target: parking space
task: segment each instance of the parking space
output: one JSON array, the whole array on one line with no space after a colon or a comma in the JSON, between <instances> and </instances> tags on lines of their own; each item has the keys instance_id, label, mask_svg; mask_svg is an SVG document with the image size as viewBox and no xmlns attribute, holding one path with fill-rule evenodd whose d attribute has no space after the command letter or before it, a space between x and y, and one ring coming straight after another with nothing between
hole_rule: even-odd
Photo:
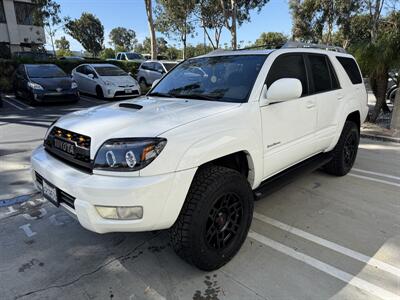
<instances>
[{"instance_id":1,"label":"parking space","mask_svg":"<svg viewBox=\"0 0 400 300\"><path fill-rule=\"evenodd\" d=\"M84 95L78 104L17 108L26 104L11 97L6 97L5 106L0 111L0 275L0 293L2 299L244 299L400 299L400 147L395 144L362 139L355 167L349 175L341 178L332 177L320 171L305 175L271 195L256 202L254 218L249 236L239 253L231 262L218 271L207 273L199 271L178 258L170 247L167 231L140 233L118 233L99 235L83 229L76 220L47 202L33 189L30 177L29 155L32 149L42 142L47 127L56 117L71 111L108 102Z\"/></svg>"}]
</instances>

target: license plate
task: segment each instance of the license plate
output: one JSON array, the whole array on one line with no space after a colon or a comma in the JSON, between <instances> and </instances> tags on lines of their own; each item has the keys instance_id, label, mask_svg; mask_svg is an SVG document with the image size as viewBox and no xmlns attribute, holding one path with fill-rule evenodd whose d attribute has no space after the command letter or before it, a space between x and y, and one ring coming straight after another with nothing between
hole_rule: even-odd
<instances>
[{"instance_id":1,"label":"license plate","mask_svg":"<svg viewBox=\"0 0 400 300\"><path fill-rule=\"evenodd\" d=\"M125 93L128 94L128 93L132 93L132 89L125 89Z\"/></svg>"},{"instance_id":2,"label":"license plate","mask_svg":"<svg viewBox=\"0 0 400 300\"><path fill-rule=\"evenodd\" d=\"M56 187L49 183L45 180L43 180L43 186L42 190L44 198L53 203L54 205L59 206L57 195L57 191Z\"/></svg>"},{"instance_id":3,"label":"license plate","mask_svg":"<svg viewBox=\"0 0 400 300\"><path fill-rule=\"evenodd\" d=\"M54 140L54 146L55 148L73 156L75 155L75 144L72 142L67 141L56 138Z\"/></svg>"}]
</instances>

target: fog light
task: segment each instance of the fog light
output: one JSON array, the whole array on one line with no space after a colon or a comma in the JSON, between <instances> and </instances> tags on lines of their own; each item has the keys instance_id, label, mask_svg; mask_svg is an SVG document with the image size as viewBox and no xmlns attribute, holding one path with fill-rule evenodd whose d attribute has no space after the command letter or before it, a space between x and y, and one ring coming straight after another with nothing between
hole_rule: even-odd
<instances>
[{"instance_id":1,"label":"fog light","mask_svg":"<svg viewBox=\"0 0 400 300\"><path fill-rule=\"evenodd\" d=\"M143 208L140 206L129 207L125 207L119 206L121 207L99 206L95 206L97 211L101 217L106 218L104 219L125 220L133 220L142 219L143 215Z\"/></svg>"}]
</instances>

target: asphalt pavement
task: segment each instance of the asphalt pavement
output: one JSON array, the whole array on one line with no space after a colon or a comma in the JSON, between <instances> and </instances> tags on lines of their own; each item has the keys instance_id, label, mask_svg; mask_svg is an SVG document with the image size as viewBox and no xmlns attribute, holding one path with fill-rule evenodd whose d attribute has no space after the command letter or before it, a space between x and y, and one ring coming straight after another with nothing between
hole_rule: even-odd
<instances>
[{"instance_id":1,"label":"asphalt pavement","mask_svg":"<svg viewBox=\"0 0 400 300\"><path fill-rule=\"evenodd\" d=\"M356 163L352 171L345 177L337 178L318 171L303 176L271 195L256 202L254 218L249 236L237 256L229 263L218 271L206 273L198 270L179 259L170 247L167 231L132 233L95 234L82 228L76 220L43 199L33 188L30 176L29 156L32 150L41 143L47 127L57 117L68 112L107 102L86 96L76 105L65 105L30 107L25 103L9 96L0 112L0 299L261 299L400 299L400 144L362 139Z\"/></svg>"}]
</instances>

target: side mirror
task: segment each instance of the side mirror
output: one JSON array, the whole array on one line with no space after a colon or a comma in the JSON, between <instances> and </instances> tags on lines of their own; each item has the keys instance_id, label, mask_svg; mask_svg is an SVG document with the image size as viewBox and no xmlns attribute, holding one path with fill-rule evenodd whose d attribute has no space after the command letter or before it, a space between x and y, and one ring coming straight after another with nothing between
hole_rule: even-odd
<instances>
[{"instance_id":1,"label":"side mirror","mask_svg":"<svg viewBox=\"0 0 400 300\"><path fill-rule=\"evenodd\" d=\"M91 74L91 73L87 75L90 79L94 79L94 74Z\"/></svg>"},{"instance_id":2,"label":"side mirror","mask_svg":"<svg viewBox=\"0 0 400 300\"><path fill-rule=\"evenodd\" d=\"M299 79L291 78L282 78L272 83L268 90L265 84L262 92L260 104L263 106L274 103L282 102L295 99L300 98L302 91L302 85Z\"/></svg>"},{"instance_id":3,"label":"side mirror","mask_svg":"<svg viewBox=\"0 0 400 300\"><path fill-rule=\"evenodd\" d=\"M155 80L154 80L152 84L152 88L156 86L160 80L161 79L157 79Z\"/></svg>"},{"instance_id":4,"label":"side mirror","mask_svg":"<svg viewBox=\"0 0 400 300\"><path fill-rule=\"evenodd\" d=\"M133 77L131 72L128 72L128 75Z\"/></svg>"}]
</instances>

